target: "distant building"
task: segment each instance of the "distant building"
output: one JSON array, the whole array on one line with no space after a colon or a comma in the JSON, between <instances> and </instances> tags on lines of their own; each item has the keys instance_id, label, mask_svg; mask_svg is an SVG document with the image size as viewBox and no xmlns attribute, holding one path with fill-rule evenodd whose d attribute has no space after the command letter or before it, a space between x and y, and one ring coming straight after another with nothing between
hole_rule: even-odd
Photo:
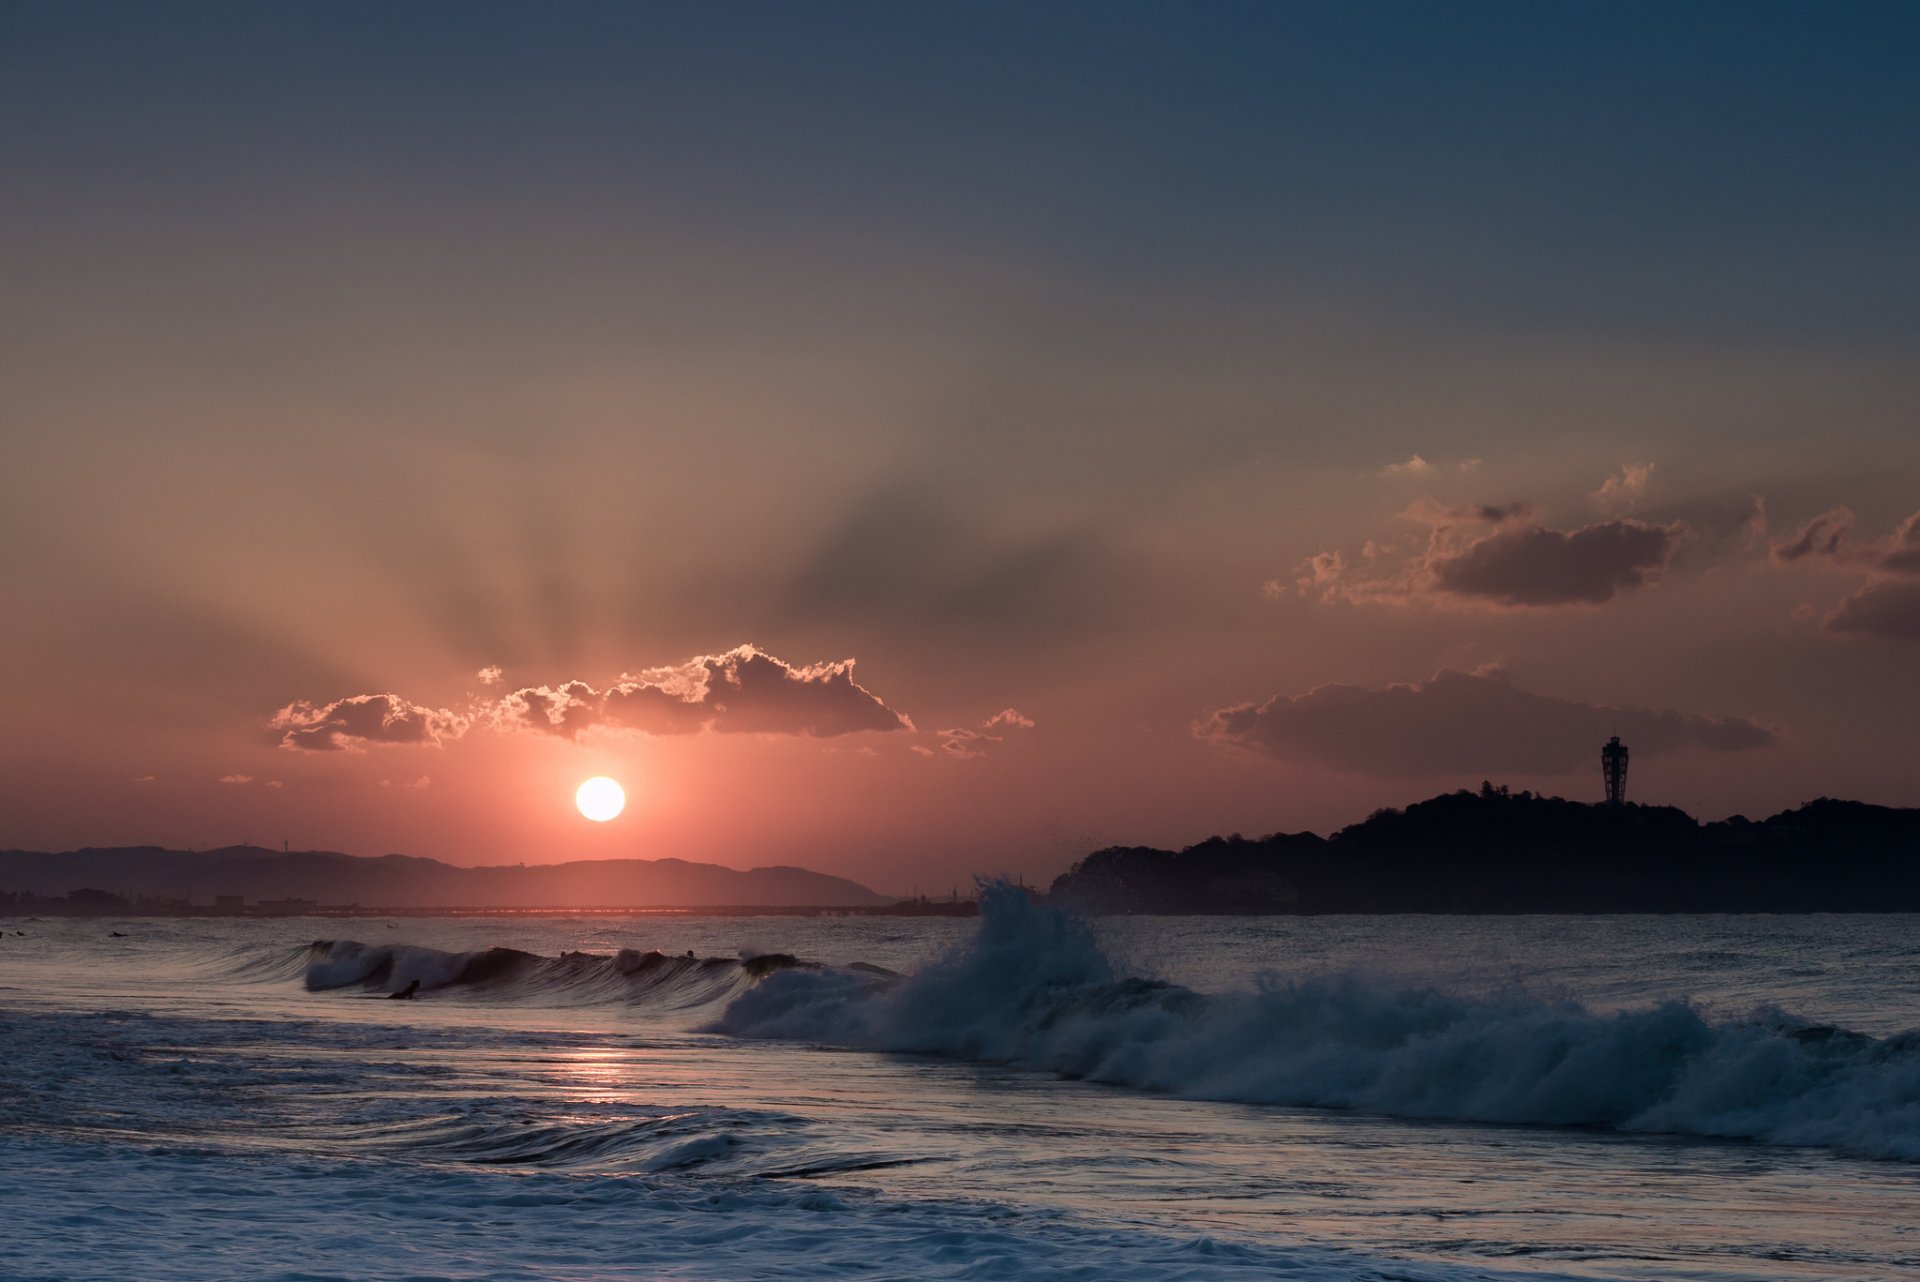
<instances>
[{"instance_id":1,"label":"distant building","mask_svg":"<svg viewBox=\"0 0 1920 1282\"><path fill-rule=\"evenodd\" d=\"M245 902L244 896L237 894L217 894L214 898L214 909L216 913L229 914L237 914L243 911Z\"/></svg>"},{"instance_id":2,"label":"distant building","mask_svg":"<svg viewBox=\"0 0 1920 1282\"><path fill-rule=\"evenodd\" d=\"M1601 755L1607 803L1614 805L1624 804L1628 765L1629 751L1616 734L1603 747Z\"/></svg>"},{"instance_id":3,"label":"distant building","mask_svg":"<svg viewBox=\"0 0 1920 1282\"><path fill-rule=\"evenodd\" d=\"M256 906L256 912L266 915L284 916L299 915L310 915L318 909L319 904L317 900L296 898L286 898L275 900L262 900Z\"/></svg>"}]
</instances>

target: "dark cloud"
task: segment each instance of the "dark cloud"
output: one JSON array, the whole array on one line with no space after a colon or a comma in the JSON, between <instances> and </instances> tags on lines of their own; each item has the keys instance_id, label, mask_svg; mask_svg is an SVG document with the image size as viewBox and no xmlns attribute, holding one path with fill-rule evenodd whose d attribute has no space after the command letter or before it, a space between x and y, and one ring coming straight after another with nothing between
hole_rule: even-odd
<instances>
[{"instance_id":1,"label":"dark cloud","mask_svg":"<svg viewBox=\"0 0 1920 1282\"><path fill-rule=\"evenodd\" d=\"M1858 521L1852 510L1842 505L1810 519L1792 538L1776 542L1770 550L1774 561L1783 565L1805 560L1825 561L1840 567L1894 575L1920 575L1920 511L1906 518L1891 535L1882 539L1862 539L1856 536Z\"/></svg>"},{"instance_id":2,"label":"dark cloud","mask_svg":"<svg viewBox=\"0 0 1920 1282\"><path fill-rule=\"evenodd\" d=\"M1868 584L1852 595L1825 618L1826 631L1841 634L1869 635L1920 642L1920 581L1887 579Z\"/></svg>"},{"instance_id":3,"label":"dark cloud","mask_svg":"<svg viewBox=\"0 0 1920 1282\"><path fill-rule=\"evenodd\" d=\"M1436 591L1513 606L1540 606L1605 603L1621 591L1646 584L1666 566L1678 545L1681 529L1624 519L1604 522L1567 533L1531 524L1503 530L1471 544L1457 554L1432 558L1428 564Z\"/></svg>"},{"instance_id":4,"label":"dark cloud","mask_svg":"<svg viewBox=\"0 0 1920 1282\"><path fill-rule=\"evenodd\" d=\"M1426 682L1391 685L1379 690L1347 685L1326 685L1298 697L1277 696L1263 704L1244 704L1217 710L1195 729L1202 737L1269 756L1369 776L1430 776L1496 772L1548 775L1597 764L1599 745L1616 733L1639 755L1692 745L1726 752L1768 747L1778 742L1778 732L1746 718L1705 716L1669 710L1615 709L1536 694L1513 686L1502 669L1488 668L1471 673L1445 669Z\"/></svg>"},{"instance_id":5,"label":"dark cloud","mask_svg":"<svg viewBox=\"0 0 1920 1282\"><path fill-rule=\"evenodd\" d=\"M1920 512L1907 517L1887 538L1858 538L1855 514L1847 507L1836 507L1809 520L1792 538L1776 542L1770 550L1776 564L1812 561L1864 574L1863 584L1824 617L1824 629L1833 634L1876 636L1902 640L1920 640ZM1817 613L1810 607L1802 607L1805 615Z\"/></svg>"},{"instance_id":6,"label":"dark cloud","mask_svg":"<svg viewBox=\"0 0 1920 1282\"><path fill-rule=\"evenodd\" d=\"M530 729L572 738L596 724L660 735L705 731L831 737L857 732L911 729L911 721L854 680L854 659L797 667L747 644L720 655L698 656L687 663L626 676L602 692L579 680L557 687L530 687L508 694L493 707L493 723L501 729Z\"/></svg>"},{"instance_id":7,"label":"dark cloud","mask_svg":"<svg viewBox=\"0 0 1920 1282\"><path fill-rule=\"evenodd\" d=\"M1654 581L1673 559L1688 528L1683 523L1653 524L1633 518L1612 519L1567 532L1538 524L1526 503L1453 507L1419 504L1402 513L1403 518L1429 526L1427 538L1416 547L1369 542L1355 562L1339 551L1322 552L1299 565L1293 585L1296 592L1325 601L1404 603L1513 608L1603 604L1622 592ZM1269 594L1285 593L1285 585L1277 581L1267 585Z\"/></svg>"},{"instance_id":8,"label":"dark cloud","mask_svg":"<svg viewBox=\"0 0 1920 1282\"><path fill-rule=\"evenodd\" d=\"M1856 524L1855 514L1847 507L1837 507L1815 517L1804 525L1794 537L1771 545L1771 556L1776 563L1787 564L1809 558L1837 559L1842 555L1848 538Z\"/></svg>"},{"instance_id":9,"label":"dark cloud","mask_svg":"<svg viewBox=\"0 0 1920 1282\"><path fill-rule=\"evenodd\" d=\"M321 706L299 700L276 711L269 724L283 732L279 743L286 748L313 751L358 750L371 743L390 744L435 745L464 733L470 719L455 712L413 704L392 693L356 695Z\"/></svg>"},{"instance_id":10,"label":"dark cloud","mask_svg":"<svg viewBox=\"0 0 1920 1282\"><path fill-rule=\"evenodd\" d=\"M1531 506L1523 501L1500 505L1483 504L1476 505L1457 514L1464 518L1481 520L1491 524L1499 524L1516 520L1524 520L1531 516Z\"/></svg>"},{"instance_id":11,"label":"dark cloud","mask_svg":"<svg viewBox=\"0 0 1920 1282\"><path fill-rule=\"evenodd\" d=\"M1497 525L1512 521L1525 521L1533 516L1534 509L1530 503L1518 500L1499 504L1486 503L1442 504L1429 499L1413 503L1399 514L1402 519L1441 530L1454 526L1480 524Z\"/></svg>"}]
</instances>

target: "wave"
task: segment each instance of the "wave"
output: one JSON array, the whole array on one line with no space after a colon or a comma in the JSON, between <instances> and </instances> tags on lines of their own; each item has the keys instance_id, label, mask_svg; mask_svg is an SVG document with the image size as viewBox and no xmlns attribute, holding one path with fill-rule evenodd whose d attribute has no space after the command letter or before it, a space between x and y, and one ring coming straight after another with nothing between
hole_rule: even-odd
<instances>
[{"instance_id":1,"label":"wave","mask_svg":"<svg viewBox=\"0 0 1920 1282\"><path fill-rule=\"evenodd\" d=\"M371 993L402 993L417 981L421 993L458 990L467 995L511 1002L575 1005L645 1005L665 1010L695 1009L735 997L762 978L783 969L809 965L785 953L741 958L674 956L625 948L613 954L569 952L550 958L503 946L459 953L406 944L370 945L352 940L322 940L304 949L303 981L309 992L355 989ZM270 965L265 973L281 973Z\"/></svg>"},{"instance_id":2,"label":"wave","mask_svg":"<svg viewBox=\"0 0 1920 1282\"><path fill-rule=\"evenodd\" d=\"M1119 971L1080 918L1040 905L1016 887L986 886L974 939L908 977L866 964L829 968L781 954L744 958L678 956L629 949L545 957L506 946L456 953L405 944L320 941L293 954L240 962L260 979L299 973L309 991L396 992L419 980L420 992L518 1004L639 1007L662 1012L699 1012L709 1033L1017 1065L1122 1087L1233 1102L1351 1110L1414 1118L1564 1126L1758 1140L1903 1161L1920 1161L1920 1029L1881 1039L1767 1010L1740 1021L1714 1020L1683 1000L1612 1013L1520 994L1476 996L1348 978L1266 979L1250 990L1210 994Z\"/></svg>"},{"instance_id":3,"label":"wave","mask_svg":"<svg viewBox=\"0 0 1920 1282\"><path fill-rule=\"evenodd\" d=\"M584 1171L658 1172L694 1166L743 1165L742 1158L777 1164L797 1119L730 1108L693 1109L682 1111L614 1110L611 1115L553 1117L497 1107L493 1101L473 1101L446 1111L356 1126L334 1127L328 1138L345 1151L406 1153L409 1157L487 1165Z\"/></svg>"},{"instance_id":4,"label":"wave","mask_svg":"<svg viewBox=\"0 0 1920 1282\"><path fill-rule=\"evenodd\" d=\"M781 968L738 994L708 1030L738 1037L798 1039L844 1047L1016 1064L1113 1085L1223 1101L1358 1110L1416 1118L1570 1126L1758 1140L1920 1162L1920 1030L1880 1039L1767 1011L1743 1021L1715 1022L1681 1000L1615 1014L1523 996L1473 997L1345 978L1297 981L1269 978L1250 991L1211 995L1117 972L1082 921L1040 905L1015 887L983 887L978 932L969 945L898 981L854 970Z\"/></svg>"}]
</instances>

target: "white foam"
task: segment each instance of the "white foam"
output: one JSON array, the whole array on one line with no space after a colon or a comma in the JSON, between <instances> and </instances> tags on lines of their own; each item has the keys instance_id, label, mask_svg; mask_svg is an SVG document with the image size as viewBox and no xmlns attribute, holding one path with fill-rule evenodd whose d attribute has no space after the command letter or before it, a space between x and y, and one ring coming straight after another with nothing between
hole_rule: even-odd
<instances>
[{"instance_id":1,"label":"white foam","mask_svg":"<svg viewBox=\"0 0 1920 1282\"><path fill-rule=\"evenodd\" d=\"M1514 996L1474 997L1346 979L1267 982L1252 990L1207 996L1174 986L1118 977L1083 924L1008 887L985 891L977 939L897 985L848 971L777 973L734 1001L714 1027L734 1036L796 1038L835 1045L1024 1064L1080 1078L1207 1099L1367 1110L1402 1116L1511 1123L1605 1126L1625 1130L1749 1138L1920 1162L1920 1033L1881 1039L1801 1026L1779 1014L1717 1024L1679 1000L1621 1013L1598 1013L1576 1003Z\"/></svg>"}]
</instances>

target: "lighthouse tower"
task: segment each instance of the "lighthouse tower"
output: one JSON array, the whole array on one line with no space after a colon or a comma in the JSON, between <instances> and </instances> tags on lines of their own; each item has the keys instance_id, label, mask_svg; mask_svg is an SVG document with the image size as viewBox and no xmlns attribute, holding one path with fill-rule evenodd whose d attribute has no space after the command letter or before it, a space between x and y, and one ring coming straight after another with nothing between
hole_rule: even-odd
<instances>
[{"instance_id":1,"label":"lighthouse tower","mask_svg":"<svg viewBox=\"0 0 1920 1282\"><path fill-rule=\"evenodd\" d=\"M1616 734L1603 747L1601 755L1606 792L1606 803L1613 805L1624 804L1629 751Z\"/></svg>"}]
</instances>

